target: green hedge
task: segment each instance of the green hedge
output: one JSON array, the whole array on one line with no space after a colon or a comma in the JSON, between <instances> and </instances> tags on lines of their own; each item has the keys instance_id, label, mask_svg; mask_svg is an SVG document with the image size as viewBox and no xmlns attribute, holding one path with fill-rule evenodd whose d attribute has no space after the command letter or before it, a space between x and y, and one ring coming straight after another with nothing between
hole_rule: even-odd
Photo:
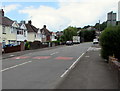
<instances>
[{"instance_id":1,"label":"green hedge","mask_svg":"<svg viewBox=\"0 0 120 91\"><path fill-rule=\"evenodd\" d=\"M25 44L25 50L29 50L30 48L30 44L31 43L27 42Z\"/></svg>"},{"instance_id":2,"label":"green hedge","mask_svg":"<svg viewBox=\"0 0 120 91\"><path fill-rule=\"evenodd\" d=\"M60 41L51 41L51 43L60 43Z\"/></svg>"},{"instance_id":3,"label":"green hedge","mask_svg":"<svg viewBox=\"0 0 120 91\"><path fill-rule=\"evenodd\" d=\"M117 26L113 27L109 27L105 29L102 33L100 37L100 44L102 48L101 53L101 54L103 58L108 60L109 55L110 56L114 56L120 60L120 26Z\"/></svg>"}]
</instances>

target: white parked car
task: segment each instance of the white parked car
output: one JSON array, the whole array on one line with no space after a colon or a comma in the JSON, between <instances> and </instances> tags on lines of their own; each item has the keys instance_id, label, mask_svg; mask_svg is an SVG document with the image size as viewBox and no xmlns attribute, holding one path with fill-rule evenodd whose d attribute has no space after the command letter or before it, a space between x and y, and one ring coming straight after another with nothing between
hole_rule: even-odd
<instances>
[{"instance_id":1,"label":"white parked car","mask_svg":"<svg viewBox=\"0 0 120 91\"><path fill-rule=\"evenodd\" d=\"M99 43L98 39L93 39L93 44L98 44Z\"/></svg>"}]
</instances>

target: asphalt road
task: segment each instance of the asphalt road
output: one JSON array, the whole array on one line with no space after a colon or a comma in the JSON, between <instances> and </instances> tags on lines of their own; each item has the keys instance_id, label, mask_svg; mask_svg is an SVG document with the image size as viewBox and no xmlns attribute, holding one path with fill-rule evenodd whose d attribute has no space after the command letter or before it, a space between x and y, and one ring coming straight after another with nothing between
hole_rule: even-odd
<instances>
[{"instance_id":1,"label":"asphalt road","mask_svg":"<svg viewBox=\"0 0 120 91\"><path fill-rule=\"evenodd\" d=\"M76 64L79 59L88 49L92 44L90 43L84 43L80 44L71 46L66 46L55 48L56 49L38 51L34 52L31 52L27 54L21 55L23 56L14 57L2 60L2 71L1 69L2 75L2 85L3 89L54 89L55 87L62 79L67 73L66 71L69 71L71 67L72 67Z\"/></svg>"}]
</instances>

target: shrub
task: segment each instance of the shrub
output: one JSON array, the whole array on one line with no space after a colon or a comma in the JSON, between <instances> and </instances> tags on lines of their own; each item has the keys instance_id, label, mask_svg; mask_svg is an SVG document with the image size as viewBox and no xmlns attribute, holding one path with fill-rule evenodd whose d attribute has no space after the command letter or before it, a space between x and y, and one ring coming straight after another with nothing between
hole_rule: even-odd
<instances>
[{"instance_id":1,"label":"shrub","mask_svg":"<svg viewBox=\"0 0 120 91\"><path fill-rule=\"evenodd\" d=\"M25 49L28 50L30 49L30 45L29 42L26 42L25 45Z\"/></svg>"},{"instance_id":2,"label":"shrub","mask_svg":"<svg viewBox=\"0 0 120 91\"><path fill-rule=\"evenodd\" d=\"M102 33L100 37L100 44L102 48L101 53L101 54L103 58L108 60L109 55L110 56L114 56L113 55L120 60L120 26L116 26L114 27L109 27L105 29Z\"/></svg>"}]
</instances>

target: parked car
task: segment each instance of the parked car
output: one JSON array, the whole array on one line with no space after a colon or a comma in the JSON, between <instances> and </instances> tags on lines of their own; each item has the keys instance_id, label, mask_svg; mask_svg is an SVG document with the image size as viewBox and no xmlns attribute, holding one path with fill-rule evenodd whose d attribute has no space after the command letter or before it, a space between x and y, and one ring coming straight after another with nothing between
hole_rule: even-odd
<instances>
[{"instance_id":1,"label":"parked car","mask_svg":"<svg viewBox=\"0 0 120 91\"><path fill-rule=\"evenodd\" d=\"M98 44L99 43L98 39L93 39L93 44Z\"/></svg>"},{"instance_id":2,"label":"parked car","mask_svg":"<svg viewBox=\"0 0 120 91\"><path fill-rule=\"evenodd\" d=\"M6 44L8 45L4 45L3 48L14 46L17 46L17 44Z\"/></svg>"},{"instance_id":3,"label":"parked car","mask_svg":"<svg viewBox=\"0 0 120 91\"><path fill-rule=\"evenodd\" d=\"M73 45L73 42L71 41L66 41L66 45Z\"/></svg>"}]
</instances>

